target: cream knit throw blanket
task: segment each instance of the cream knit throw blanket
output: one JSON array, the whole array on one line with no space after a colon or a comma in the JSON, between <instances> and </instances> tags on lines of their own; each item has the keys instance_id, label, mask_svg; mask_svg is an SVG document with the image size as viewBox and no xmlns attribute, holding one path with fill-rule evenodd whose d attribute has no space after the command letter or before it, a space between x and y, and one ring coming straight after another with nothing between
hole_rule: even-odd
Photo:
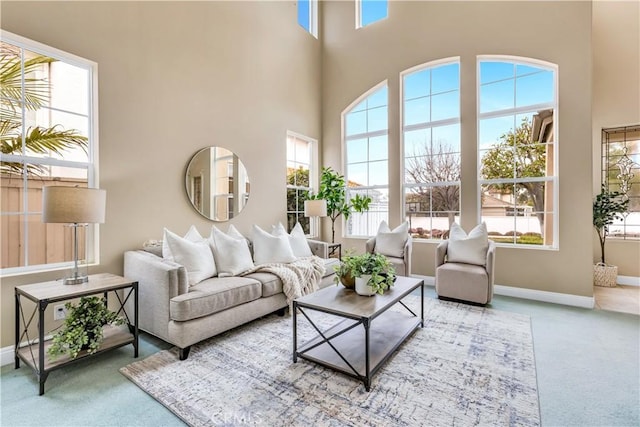
<instances>
[{"instance_id":1,"label":"cream knit throw blanket","mask_svg":"<svg viewBox=\"0 0 640 427\"><path fill-rule=\"evenodd\" d=\"M283 285L283 292L285 295L290 309L291 307L291 302L296 298L313 292L317 290L320 281L324 275L325 271L324 261L315 255L310 257L302 257L290 263L274 263L262 264L247 272L243 273L243 275L255 272L266 272L271 273L279 277Z\"/></svg>"}]
</instances>

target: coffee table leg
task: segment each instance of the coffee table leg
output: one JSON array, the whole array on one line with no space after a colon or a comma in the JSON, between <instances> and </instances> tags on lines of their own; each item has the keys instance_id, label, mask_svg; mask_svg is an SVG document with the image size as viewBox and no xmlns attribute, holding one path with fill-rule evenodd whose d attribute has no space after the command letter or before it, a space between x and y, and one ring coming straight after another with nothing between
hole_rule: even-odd
<instances>
[{"instance_id":1,"label":"coffee table leg","mask_svg":"<svg viewBox=\"0 0 640 427\"><path fill-rule=\"evenodd\" d=\"M293 316L292 320L293 324L293 362L297 364L297 305L295 299L292 303Z\"/></svg>"},{"instance_id":2,"label":"coffee table leg","mask_svg":"<svg viewBox=\"0 0 640 427\"><path fill-rule=\"evenodd\" d=\"M367 318L363 318L362 322L365 329L365 377L364 382L366 391L369 392L370 390L370 383L371 379L370 370L370 320Z\"/></svg>"},{"instance_id":3,"label":"coffee table leg","mask_svg":"<svg viewBox=\"0 0 640 427\"><path fill-rule=\"evenodd\" d=\"M421 288L421 321L420 323L422 329L424 326L424 281L423 281L420 288Z\"/></svg>"}]
</instances>

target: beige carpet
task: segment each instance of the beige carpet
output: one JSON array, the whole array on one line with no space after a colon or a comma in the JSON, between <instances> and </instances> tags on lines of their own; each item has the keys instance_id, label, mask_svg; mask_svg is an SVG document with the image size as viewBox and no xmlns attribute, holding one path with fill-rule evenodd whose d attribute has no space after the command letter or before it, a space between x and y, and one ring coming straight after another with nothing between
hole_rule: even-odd
<instances>
[{"instance_id":1,"label":"beige carpet","mask_svg":"<svg viewBox=\"0 0 640 427\"><path fill-rule=\"evenodd\" d=\"M292 318L271 315L194 346L187 361L179 361L176 349L162 351L121 369L122 373L191 426L272 425L311 426L459 426L486 425L539 426L540 421L533 345L529 318L522 315L460 304L427 299L425 303L425 326L408 339L373 379L371 392L366 392L362 382L303 360L292 363ZM299 333L310 338L314 332L299 318ZM319 321L328 327L334 320L323 314ZM409 297L411 305L417 308L420 300L416 297Z\"/></svg>"}]
</instances>

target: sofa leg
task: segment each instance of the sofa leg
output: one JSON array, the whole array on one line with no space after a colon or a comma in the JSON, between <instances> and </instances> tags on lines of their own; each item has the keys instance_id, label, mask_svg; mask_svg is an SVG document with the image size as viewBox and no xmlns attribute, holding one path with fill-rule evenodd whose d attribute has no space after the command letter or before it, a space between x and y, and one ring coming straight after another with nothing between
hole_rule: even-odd
<instances>
[{"instance_id":1,"label":"sofa leg","mask_svg":"<svg viewBox=\"0 0 640 427\"><path fill-rule=\"evenodd\" d=\"M278 310L277 309L276 313L278 316L283 317L285 314L285 310L287 309L283 308L282 308Z\"/></svg>"},{"instance_id":2,"label":"sofa leg","mask_svg":"<svg viewBox=\"0 0 640 427\"><path fill-rule=\"evenodd\" d=\"M187 347L179 349L179 359L182 361L187 359L191 348L191 346L187 346Z\"/></svg>"}]
</instances>

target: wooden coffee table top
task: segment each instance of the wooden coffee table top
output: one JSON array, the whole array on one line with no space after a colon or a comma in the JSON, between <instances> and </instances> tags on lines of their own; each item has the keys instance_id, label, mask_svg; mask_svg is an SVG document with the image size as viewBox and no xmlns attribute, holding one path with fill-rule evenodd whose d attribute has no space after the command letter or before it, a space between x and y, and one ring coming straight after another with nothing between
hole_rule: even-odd
<instances>
[{"instance_id":1,"label":"wooden coffee table top","mask_svg":"<svg viewBox=\"0 0 640 427\"><path fill-rule=\"evenodd\" d=\"M296 304L301 307L305 307L318 310L323 312L335 314L344 317L357 319L364 318L372 319L383 313L390 307L421 286L424 280L417 278L398 276L393 286L382 295L377 294L373 296L361 296L354 291L345 288L341 285L327 287L305 296L296 299Z\"/></svg>"}]
</instances>

